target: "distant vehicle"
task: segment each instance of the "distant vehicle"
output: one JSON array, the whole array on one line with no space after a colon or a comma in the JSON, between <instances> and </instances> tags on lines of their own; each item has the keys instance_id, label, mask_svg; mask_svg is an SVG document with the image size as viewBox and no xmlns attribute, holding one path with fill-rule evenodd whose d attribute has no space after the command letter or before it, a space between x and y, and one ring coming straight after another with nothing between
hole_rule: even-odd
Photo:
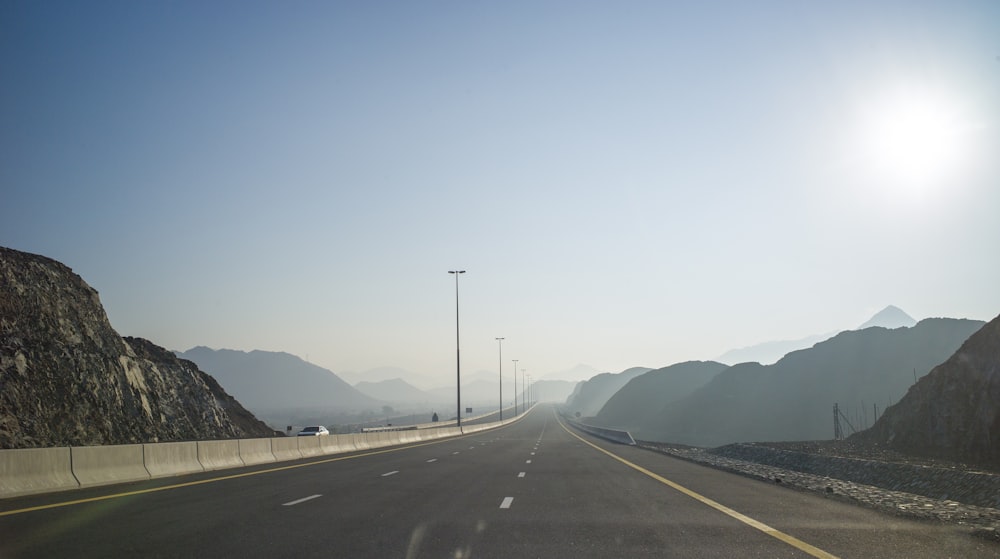
<instances>
[{"instance_id":1,"label":"distant vehicle","mask_svg":"<svg viewBox=\"0 0 1000 559\"><path fill-rule=\"evenodd\" d=\"M301 430L296 436L322 436L330 434L328 430L325 426L309 426Z\"/></svg>"}]
</instances>

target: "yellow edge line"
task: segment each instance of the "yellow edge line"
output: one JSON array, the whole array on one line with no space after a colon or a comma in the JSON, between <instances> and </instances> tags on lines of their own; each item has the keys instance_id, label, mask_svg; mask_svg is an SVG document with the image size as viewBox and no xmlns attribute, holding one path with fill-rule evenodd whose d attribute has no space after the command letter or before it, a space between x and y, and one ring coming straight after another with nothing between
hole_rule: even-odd
<instances>
[{"instance_id":1,"label":"yellow edge line","mask_svg":"<svg viewBox=\"0 0 1000 559\"><path fill-rule=\"evenodd\" d=\"M796 548L816 558L829 559L837 559L837 557L818 548L725 506L713 500L646 469L588 441L570 430L557 415L557 420L564 430L584 443L655 480L676 490L743 523Z\"/></svg>"},{"instance_id":2,"label":"yellow edge line","mask_svg":"<svg viewBox=\"0 0 1000 559\"><path fill-rule=\"evenodd\" d=\"M0 517L9 516L36 511L70 506L125 497L143 494L176 489L240 478L282 471L346 460L376 455L436 444L468 437L479 434L481 431L421 443L364 453L338 457L300 464L296 464L237 474L153 488L145 489L81 499L6 511L0 511ZM508 427L510 423L497 427L497 429Z\"/></svg>"}]
</instances>

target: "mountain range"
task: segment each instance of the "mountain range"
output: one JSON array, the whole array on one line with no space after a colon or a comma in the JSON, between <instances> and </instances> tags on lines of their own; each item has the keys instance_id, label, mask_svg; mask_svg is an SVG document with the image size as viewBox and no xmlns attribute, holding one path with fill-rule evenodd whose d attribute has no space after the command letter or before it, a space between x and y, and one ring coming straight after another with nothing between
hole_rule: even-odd
<instances>
[{"instance_id":1,"label":"mountain range","mask_svg":"<svg viewBox=\"0 0 1000 559\"><path fill-rule=\"evenodd\" d=\"M216 378L223 387L256 413L263 415L280 410L322 409L346 413L360 412L380 408L382 403L360 392L330 371L288 353L254 350L250 352L226 349L215 350L201 345L176 354L181 358L189 360Z\"/></svg>"},{"instance_id":2,"label":"mountain range","mask_svg":"<svg viewBox=\"0 0 1000 559\"><path fill-rule=\"evenodd\" d=\"M430 376L398 367L385 366L359 371L336 372L337 376L355 387L362 382L376 383L390 380L399 379L420 390L427 390L437 386L441 383Z\"/></svg>"},{"instance_id":3,"label":"mountain range","mask_svg":"<svg viewBox=\"0 0 1000 559\"><path fill-rule=\"evenodd\" d=\"M588 380L601 372L589 365L583 364L579 364L572 368L567 370L554 372L542 375L539 379L550 380L561 380L573 382L579 382Z\"/></svg>"},{"instance_id":4,"label":"mountain range","mask_svg":"<svg viewBox=\"0 0 1000 559\"><path fill-rule=\"evenodd\" d=\"M663 408L665 404L683 399L727 368L724 364L712 361L691 361L676 364L650 371L632 378L606 402L593 420L597 423L604 424L631 431L640 428Z\"/></svg>"},{"instance_id":5,"label":"mountain range","mask_svg":"<svg viewBox=\"0 0 1000 559\"><path fill-rule=\"evenodd\" d=\"M652 370L646 367L633 367L616 374L610 373L604 373L596 375L584 382L579 383L566 401L565 408L572 413L584 417L595 415L615 393L631 380L636 377Z\"/></svg>"},{"instance_id":6,"label":"mountain range","mask_svg":"<svg viewBox=\"0 0 1000 559\"><path fill-rule=\"evenodd\" d=\"M394 404L403 403L432 403L434 399L431 394L421 390L399 378L393 378L376 382L362 381L355 384L354 388L360 392L374 399Z\"/></svg>"},{"instance_id":7,"label":"mountain range","mask_svg":"<svg viewBox=\"0 0 1000 559\"><path fill-rule=\"evenodd\" d=\"M718 357L717 361L730 364L749 362L757 362L763 364L773 364L792 351L808 348L819 342L831 338L836 332L823 333L792 340L782 340L765 342L742 348L730 350ZM917 321L897 307L890 305L874 315L867 321L855 329L859 330L875 326L893 329L900 327L909 327L915 325Z\"/></svg>"},{"instance_id":8,"label":"mountain range","mask_svg":"<svg viewBox=\"0 0 1000 559\"><path fill-rule=\"evenodd\" d=\"M882 408L899 399L914 381L953 354L970 335L982 327L982 321L937 318L923 320L911 328L888 329L879 327L843 332L808 349L792 352L774 364L742 363L725 369L685 398L667 403L632 434L638 438L702 446L715 446L735 442L828 439L833 436L831 409L836 402L841 406L869 406Z\"/></svg>"}]
</instances>

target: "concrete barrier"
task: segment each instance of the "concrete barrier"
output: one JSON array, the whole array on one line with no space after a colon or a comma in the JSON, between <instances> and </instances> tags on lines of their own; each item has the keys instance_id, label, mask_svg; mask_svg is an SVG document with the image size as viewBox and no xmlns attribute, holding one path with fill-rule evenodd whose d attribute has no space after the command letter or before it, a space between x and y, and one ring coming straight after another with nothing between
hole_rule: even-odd
<instances>
[{"instance_id":1,"label":"concrete barrier","mask_svg":"<svg viewBox=\"0 0 1000 559\"><path fill-rule=\"evenodd\" d=\"M271 438L259 438L257 439L242 439L238 440L239 454L241 460L246 466L275 462L276 459L271 450Z\"/></svg>"},{"instance_id":2,"label":"concrete barrier","mask_svg":"<svg viewBox=\"0 0 1000 559\"><path fill-rule=\"evenodd\" d=\"M423 440L423 435L421 431L415 430L409 431L400 431L400 438L401 442L406 444L419 442Z\"/></svg>"},{"instance_id":3,"label":"concrete barrier","mask_svg":"<svg viewBox=\"0 0 1000 559\"><path fill-rule=\"evenodd\" d=\"M79 484L72 472L71 451L69 447L59 447L55 448L25 449L4 450L0 451L0 498L79 488Z\"/></svg>"},{"instance_id":4,"label":"concrete barrier","mask_svg":"<svg viewBox=\"0 0 1000 559\"><path fill-rule=\"evenodd\" d=\"M572 426L577 429L610 441L628 445L635 446L636 442L628 431L605 428L579 423L564 416L564 419Z\"/></svg>"},{"instance_id":5,"label":"concrete barrier","mask_svg":"<svg viewBox=\"0 0 1000 559\"><path fill-rule=\"evenodd\" d=\"M323 453L327 455L347 452L353 449L353 443L348 435L329 435L331 436L318 437Z\"/></svg>"},{"instance_id":6,"label":"concrete barrier","mask_svg":"<svg viewBox=\"0 0 1000 559\"><path fill-rule=\"evenodd\" d=\"M380 448L385 445L382 443L385 439L384 433L365 433L361 435L363 435L366 441L367 445L369 449L373 449Z\"/></svg>"},{"instance_id":7,"label":"concrete barrier","mask_svg":"<svg viewBox=\"0 0 1000 559\"><path fill-rule=\"evenodd\" d=\"M358 450L355 435L351 434L345 434L336 436L341 440L341 444L345 452L350 452Z\"/></svg>"},{"instance_id":8,"label":"concrete barrier","mask_svg":"<svg viewBox=\"0 0 1000 559\"><path fill-rule=\"evenodd\" d=\"M79 482L81 487L136 481L149 479L150 475L144 466L143 449L143 444L120 445L85 447L71 447L71 455L73 474Z\"/></svg>"},{"instance_id":9,"label":"concrete barrier","mask_svg":"<svg viewBox=\"0 0 1000 559\"><path fill-rule=\"evenodd\" d=\"M157 477L269 463L281 460L292 460L307 456L356 451L462 435L463 429L452 426L431 429L349 434L312 438L285 437L177 443L159 443L40 449L0 450L0 498L82 487L139 481ZM499 426L499 421L473 428L465 427L467 433Z\"/></svg>"},{"instance_id":10,"label":"concrete barrier","mask_svg":"<svg viewBox=\"0 0 1000 559\"><path fill-rule=\"evenodd\" d=\"M162 477L200 472L204 470L198 459L198 450L196 442L172 442L168 443L143 444L144 461L151 478Z\"/></svg>"},{"instance_id":11,"label":"concrete barrier","mask_svg":"<svg viewBox=\"0 0 1000 559\"><path fill-rule=\"evenodd\" d=\"M298 447L298 437L276 437L270 439L271 443L271 451L277 461L292 460L301 458L301 454Z\"/></svg>"},{"instance_id":12,"label":"concrete barrier","mask_svg":"<svg viewBox=\"0 0 1000 559\"><path fill-rule=\"evenodd\" d=\"M223 440L221 441L201 441L197 442L197 458L203 468L207 471L244 466L244 462L240 457L240 446L238 440Z\"/></svg>"},{"instance_id":13,"label":"concrete barrier","mask_svg":"<svg viewBox=\"0 0 1000 559\"><path fill-rule=\"evenodd\" d=\"M302 457L308 457L319 456L323 454L323 450L321 446L321 439L328 438L329 434L325 436L310 436L296 437L299 452Z\"/></svg>"},{"instance_id":14,"label":"concrete barrier","mask_svg":"<svg viewBox=\"0 0 1000 559\"><path fill-rule=\"evenodd\" d=\"M362 433L357 433L351 435L354 445L357 450L367 450L371 448L371 445L367 435Z\"/></svg>"}]
</instances>

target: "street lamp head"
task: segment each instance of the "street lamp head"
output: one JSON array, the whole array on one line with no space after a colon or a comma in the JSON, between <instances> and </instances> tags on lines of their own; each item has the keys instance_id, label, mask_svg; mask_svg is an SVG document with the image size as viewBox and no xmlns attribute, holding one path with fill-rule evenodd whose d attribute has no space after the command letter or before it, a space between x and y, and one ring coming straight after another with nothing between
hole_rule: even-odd
<instances>
[{"instance_id":1,"label":"street lamp head","mask_svg":"<svg viewBox=\"0 0 1000 559\"><path fill-rule=\"evenodd\" d=\"M464 270L459 270L457 271L448 271L449 274L463 274L467 272Z\"/></svg>"}]
</instances>

